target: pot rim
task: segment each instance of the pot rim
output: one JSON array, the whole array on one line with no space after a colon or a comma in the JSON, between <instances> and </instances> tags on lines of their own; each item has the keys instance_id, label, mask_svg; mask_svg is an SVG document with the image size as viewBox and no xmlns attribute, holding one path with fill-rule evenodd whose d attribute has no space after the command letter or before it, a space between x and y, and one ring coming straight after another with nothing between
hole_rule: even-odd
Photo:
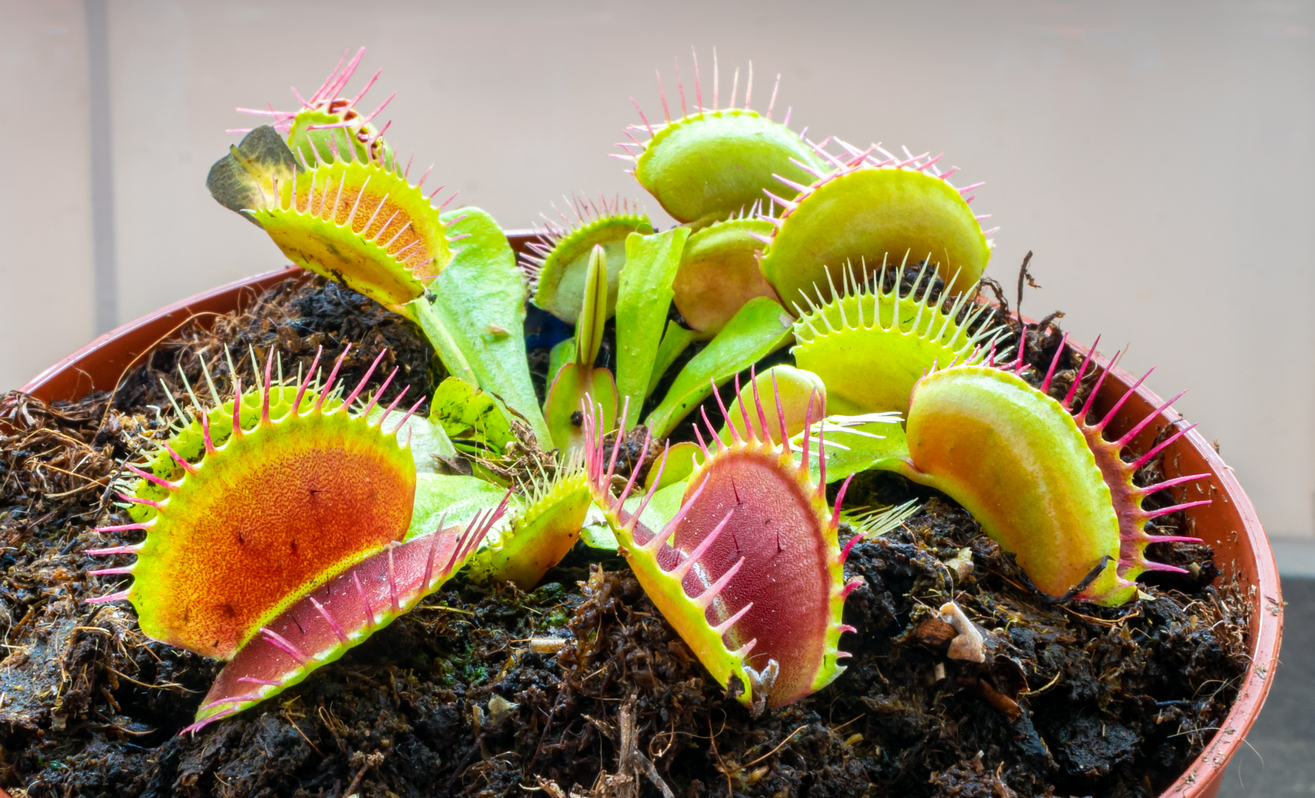
<instances>
[{"instance_id":1,"label":"pot rim","mask_svg":"<svg viewBox=\"0 0 1315 798\"><path fill-rule=\"evenodd\" d=\"M1226 767L1257 718L1270 689L1278 658L1283 626L1282 596L1275 559L1262 525L1250 501L1233 472L1210 443L1194 429L1166 450L1166 455L1177 453L1203 461L1213 475L1216 498L1231 506L1243 529L1231 531L1242 557L1233 560L1231 573L1247 576L1249 565L1255 574L1247 577L1254 596L1249 627L1249 648L1252 661L1224 723L1193 762L1159 798L1209 798L1215 795ZM19 389L48 402L79 398L94 389L112 390L116 385L105 385L107 372L119 366L116 381L154 345L170 337L188 321L207 314L218 315L249 304L264 290L289 279L304 279L310 274L300 267L290 266L231 282L174 303L122 325L102 335L38 374ZM1183 420L1175 408L1161 408L1163 400L1143 384L1119 414L1119 420L1157 410L1162 424L1152 424L1137 440L1145 451L1160 428ZM1135 383L1136 377L1116 366L1111 371L1121 385L1107 381L1100 399L1112 402L1109 396ZM518 252L540 234L535 230L507 230L507 235ZM150 341L138 351L115 352L125 338ZM1188 510L1189 524L1213 512L1227 514L1213 506ZM100 380L87 369L106 356L111 362L99 365ZM1107 368L1109 359L1096 353L1094 363ZM1073 344L1084 355L1087 348Z\"/></svg>"}]
</instances>

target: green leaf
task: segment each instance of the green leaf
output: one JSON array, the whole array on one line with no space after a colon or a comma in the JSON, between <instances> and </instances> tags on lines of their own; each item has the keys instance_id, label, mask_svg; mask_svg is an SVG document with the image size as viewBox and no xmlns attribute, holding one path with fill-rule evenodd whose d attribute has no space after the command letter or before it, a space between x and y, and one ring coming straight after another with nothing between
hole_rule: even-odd
<instances>
[{"instance_id":1,"label":"green leaf","mask_svg":"<svg viewBox=\"0 0 1315 798\"><path fill-rule=\"evenodd\" d=\"M682 480L657 488L639 520L654 533L662 529L677 513L682 503L686 486L686 480ZM581 532L581 539L588 545L594 548L616 551L619 547L615 535L602 512L596 506L591 508ZM630 496L625 505L625 509L632 513L638 509L647 491Z\"/></svg>"},{"instance_id":2,"label":"green leaf","mask_svg":"<svg viewBox=\"0 0 1315 798\"><path fill-rule=\"evenodd\" d=\"M563 366L575 360L576 354L576 344L574 338L568 338L556 344L550 351L547 381L550 383L555 379Z\"/></svg>"},{"instance_id":3,"label":"green leaf","mask_svg":"<svg viewBox=\"0 0 1315 798\"><path fill-rule=\"evenodd\" d=\"M701 333L683 328L674 321L669 321L657 353L654 366L645 398L652 393L667 370L691 343L704 337Z\"/></svg>"},{"instance_id":4,"label":"green leaf","mask_svg":"<svg viewBox=\"0 0 1315 798\"><path fill-rule=\"evenodd\" d=\"M659 532L679 512L687 485L685 480L657 489L639 519L653 533ZM638 510L644 495L632 495L625 503L626 511L632 513Z\"/></svg>"},{"instance_id":5,"label":"green leaf","mask_svg":"<svg viewBox=\"0 0 1315 798\"><path fill-rule=\"evenodd\" d=\"M356 161L369 161L372 145L367 145L361 134L373 140L379 132L359 115L355 115L348 127L337 126L351 110L350 106L330 114L320 108L304 108L297 113L287 133L287 145L290 150L313 164L316 160L330 162L350 154ZM382 145L382 151L375 153L380 156L378 163L386 167L393 167L395 157L391 147L380 138L377 142Z\"/></svg>"},{"instance_id":6,"label":"green leaf","mask_svg":"<svg viewBox=\"0 0 1315 798\"><path fill-rule=\"evenodd\" d=\"M499 457L506 451L507 444L516 440L506 409L496 398L460 379L449 377L440 384L436 390L431 404L430 419L438 423L457 448L467 451L478 451L486 456Z\"/></svg>"},{"instance_id":7,"label":"green leaf","mask_svg":"<svg viewBox=\"0 0 1315 798\"><path fill-rule=\"evenodd\" d=\"M617 367L617 386L623 407L628 400L630 410L626 428L634 426L650 385L673 293L672 286L689 232L687 228L677 227L660 234L646 235L631 233L626 241L626 265L621 274L616 309Z\"/></svg>"},{"instance_id":8,"label":"green leaf","mask_svg":"<svg viewBox=\"0 0 1315 798\"><path fill-rule=\"evenodd\" d=\"M580 538L588 547L605 550L616 552L620 546L606 518L596 506L591 506L580 534Z\"/></svg>"},{"instance_id":9,"label":"green leaf","mask_svg":"<svg viewBox=\"0 0 1315 798\"><path fill-rule=\"evenodd\" d=\"M464 350L453 334L448 320L440 317L424 295L398 308L393 308L419 326L450 376L463 380L473 385L478 381L466 357Z\"/></svg>"},{"instance_id":10,"label":"green leaf","mask_svg":"<svg viewBox=\"0 0 1315 798\"><path fill-rule=\"evenodd\" d=\"M438 459L451 459L457 456L456 450L441 424L431 418L425 418L419 415L412 415L396 435L399 440L405 442L409 440L409 446L418 474L438 473ZM386 409L377 405L367 417L371 422L383 415ZM393 431L393 422L401 416L395 412L389 424L389 432Z\"/></svg>"},{"instance_id":11,"label":"green leaf","mask_svg":"<svg viewBox=\"0 0 1315 798\"><path fill-rule=\"evenodd\" d=\"M646 479L645 488L651 489L656 481L658 490L680 483L687 482L700 460L698 455L702 452L695 443L686 441L670 445L666 452L656 457Z\"/></svg>"},{"instance_id":12,"label":"green leaf","mask_svg":"<svg viewBox=\"0 0 1315 798\"><path fill-rule=\"evenodd\" d=\"M472 476L433 474L418 474L416 492L411 523L407 533L407 539L435 531L441 519L445 527L465 526L477 513L497 506L506 494L506 488Z\"/></svg>"},{"instance_id":13,"label":"green leaf","mask_svg":"<svg viewBox=\"0 0 1315 798\"><path fill-rule=\"evenodd\" d=\"M576 414L581 412L587 395L598 416L598 424L601 429L612 430L617 414L617 392L613 375L605 368L595 368L572 361L559 370L548 391L544 407L544 414L553 438L553 445L562 451L564 458L580 450L584 444L583 429Z\"/></svg>"},{"instance_id":14,"label":"green leaf","mask_svg":"<svg viewBox=\"0 0 1315 798\"><path fill-rule=\"evenodd\" d=\"M576 353L575 361L581 368L592 368L601 347L607 314L607 261L602 245L595 245L591 253L586 278L584 300L575 331Z\"/></svg>"},{"instance_id":15,"label":"green leaf","mask_svg":"<svg viewBox=\"0 0 1315 798\"><path fill-rule=\"evenodd\" d=\"M594 363L601 347L607 315L608 281L607 262L603 246L595 245L589 258L582 306L575 330L573 358L553 374L544 405L544 414L554 445L567 457L581 448L584 442L581 424L573 422L588 396L590 407L601 405L599 421L603 429L611 429L616 417L617 393L614 378L606 368L594 369Z\"/></svg>"},{"instance_id":16,"label":"green leaf","mask_svg":"<svg viewBox=\"0 0 1315 798\"><path fill-rule=\"evenodd\" d=\"M825 420L824 438L826 443L826 481L831 484L856 473L873 469L900 472L909 453L905 433L897 413L870 414L874 417L886 417L876 421L843 427L836 423L847 417L833 416ZM818 442L817 427L821 425L815 422L810 437L809 470L815 483L820 477L817 454ZM802 456L803 434L799 433L790 439L797 460Z\"/></svg>"},{"instance_id":17,"label":"green leaf","mask_svg":"<svg viewBox=\"0 0 1315 798\"><path fill-rule=\"evenodd\" d=\"M711 395L713 382L719 385L790 341L793 318L773 299L758 297L747 302L707 346L689 361L673 383L662 403L651 413L646 422L655 438L664 438L695 407Z\"/></svg>"},{"instance_id":18,"label":"green leaf","mask_svg":"<svg viewBox=\"0 0 1315 798\"><path fill-rule=\"evenodd\" d=\"M757 437L770 436L774 441L783 437L792 437L803 431L806 424L816 425L826 413L826 387L816 374L785 364L779 364L756 374L752 380L743 385L739 394L728 406L728 424L723 424L717 435L724 444L732 441L731 426L743 437L751 427ZM758 416L760 407L765 418Z\"/></svg>"},{"instance_id":19,"label":"green leaf","mask_svg":"<svg viewBox=\"0 0 1315 798\"><path fill-rule=\"evenodd\" d=\"M453 234L469 236L459 241L452 260L428 288L434 299L431 306L434 315L453 342L478 387L495 394L528 422L542 447L551 446L548 428L539 409L528 366L523 329L525 314L525 282L505 235L490 214L471 206L440 216ZM448 366L455 376L470 379Z\"/></svg>"}]
</instances>

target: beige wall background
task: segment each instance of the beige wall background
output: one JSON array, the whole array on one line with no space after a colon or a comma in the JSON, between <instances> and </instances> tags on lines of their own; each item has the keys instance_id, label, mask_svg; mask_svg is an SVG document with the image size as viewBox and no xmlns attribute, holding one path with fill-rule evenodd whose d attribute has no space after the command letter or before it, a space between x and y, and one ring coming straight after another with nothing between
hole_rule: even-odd
<instances>
[{"instance_id":1,"label":"beige wall background","mask_svg":"<svg viewBox=\"0 0 1315 798\"><path fill-rule=\"evenodd\" d=\"M1308 2L1044 2L1017 0L890 2L621 3L285 2L271 4L134 0L0 0L0 67L8 116L0 135L5 158L0 180L0 389L12 389L104 329L216 284L283 265L278 249L245 222L211 202L203 184L207 169L238 137L224 130L251 124L234 106L293 107L289 85L313 92L346 47L368 46L364 72L385 69L373 100L399 93L384 115L397 151L435 164L435 176L510 227L527 227L564 192L603 192L644 200L643 192L607 153L636 116L628 97L660 116L654 68L673 90L673 56L689 75L689 47L698 46L706 80L716 45L726 92L734 66L754 60L756 104L766 103L774 74L783 74L779 106L793 105L792 124L821 135L943 153L967 181L987 180L975 204L1001 226L990 274L1010 286L1028 249L1041 290L1024 300L1030 316L1062 308L1066 327L1086 342L1101 332L1108 351L1131 343L1127 366L1159 369L1149 383L1165 396L1187 387L1180 409L1221 445L1273 535L1315 535L1315 261L1311 241L1315 225L1315 4Z\"/></svg>"}]
</instances>

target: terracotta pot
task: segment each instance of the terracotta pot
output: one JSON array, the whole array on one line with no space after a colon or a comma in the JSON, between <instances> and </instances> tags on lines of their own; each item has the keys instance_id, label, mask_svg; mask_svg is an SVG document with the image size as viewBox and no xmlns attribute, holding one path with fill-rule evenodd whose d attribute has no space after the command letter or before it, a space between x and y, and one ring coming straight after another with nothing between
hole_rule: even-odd
<instances>
[{"instance_id":1,"label":"terracotta pot","mask_svg":"<svg viewBox=\"0 0 1315 798\"><path fill-rule=\"evenodd\" d=\"M1217 795L1226 766L1257 717L1270 688L1282 633L1282 600L1275 561L1259 519L1232 471L1202 435L1193 430L1168 448L1164 458L1165 477L1210 472L1213 476L1208 489L1213 504L1186 510L1193 532L1213 546L1224 577L1236 576L1253 597L1249 629L1252 663L1233 707L1220 730L1179 780L1163 793L1162 798L1212 798ZM306 271L291 267L231 283L174 304L109 332L46 370L21 389L46 401L76 399L95 389L112 390L123 374L156 343L167 338L192 316L218 315L249 305L261 291L284 280L305 278ZM1111 438L1120 435L1163 402L1157 395L1142 385L1111 424ZM1116 368L1103 386L1096 405L1108 407L1136 380L1126 372ZM1145 452L1161 428L1181 420L1177 412L1169 408L1141 434L1133 447ZM509 235L516 251L523 250L534 234L516 230Z\"/></svg>"}]
</instances>

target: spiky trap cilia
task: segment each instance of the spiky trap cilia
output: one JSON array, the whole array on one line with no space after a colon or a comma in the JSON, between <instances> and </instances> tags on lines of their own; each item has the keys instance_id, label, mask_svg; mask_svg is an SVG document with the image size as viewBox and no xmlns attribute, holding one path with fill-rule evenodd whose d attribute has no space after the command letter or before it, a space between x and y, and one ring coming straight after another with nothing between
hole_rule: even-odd
<instances>
[{"instance_id":1,"label":"spiky trap cilia","mask_svg":"<svg viewBox=\"0 0 1315 798\"><path fill-rule=\"evenodd\" d=\"M785 705L826 686L844 670L838 661L848 655L837 648L842 631L854 631L840 620L844 599L862 580L845 581L842 567L849 549L838 546L837 529L844 487L834 509L826 503L825 480L814 484L809 473L807 442L802 463L795 462L787 442L773 438L761 400L755 405L761 424L747 424L744 437L731 425L732 442L708 449L700 436L703 457L688 479L679 509L662 529L651 529L639 520L656 490L656 483L635 512L624 509L639 472L635 470L619 497L610 488L622 437L618 435L609 457L591 412L586 420L586 467L593 488L632 570L656 605L720 685L740 688L740 701L758 710ZM819 440L817 458L824 464L825 452ZM778 414L777 430L785 426L784 414ZM709 423L706 434L715 441L715 431ZM651 441L646 440L640 459L645 458Z\"/></svg>"}]
</instances>

